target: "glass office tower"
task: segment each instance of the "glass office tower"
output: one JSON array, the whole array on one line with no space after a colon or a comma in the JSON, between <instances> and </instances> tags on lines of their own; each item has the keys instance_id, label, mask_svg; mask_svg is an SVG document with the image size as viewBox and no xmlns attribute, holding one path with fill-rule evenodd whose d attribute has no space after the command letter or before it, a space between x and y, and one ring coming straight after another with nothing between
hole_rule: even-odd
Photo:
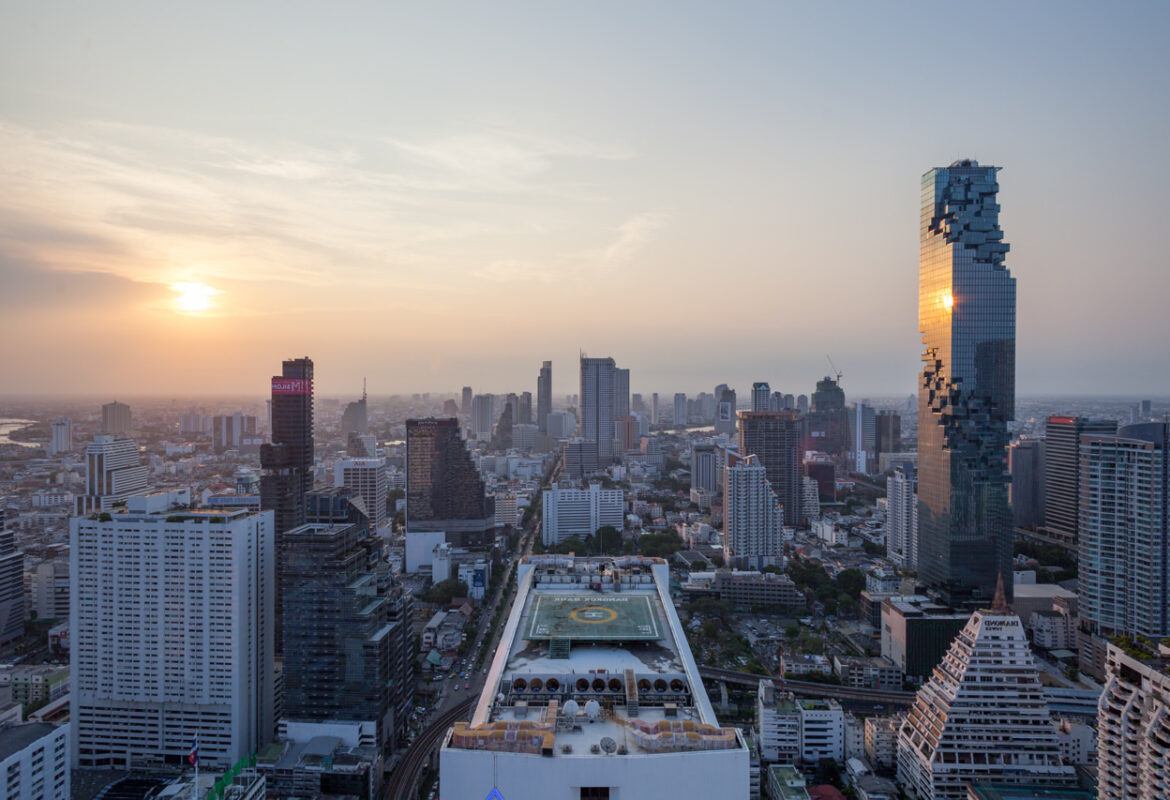
<instances>
[{"instance_id":1,"label":"glass office tower","mask_svg":"<svg viewBox=\"0 0 1170 800\"><path fill-rule=\"evenodd\" d=\"M1012 522L1008 497L1009 475L1006 464L1008 424L1014 412L1016 286L1003 261L1009 248L998 225L997 168L964 160L928 172L922 177L920 245L919 324L924 346L918 409L919 532L918 579L949 604L979 605L992 599L1000 575L1011 599Z\"/></svg>"}]
</instances>

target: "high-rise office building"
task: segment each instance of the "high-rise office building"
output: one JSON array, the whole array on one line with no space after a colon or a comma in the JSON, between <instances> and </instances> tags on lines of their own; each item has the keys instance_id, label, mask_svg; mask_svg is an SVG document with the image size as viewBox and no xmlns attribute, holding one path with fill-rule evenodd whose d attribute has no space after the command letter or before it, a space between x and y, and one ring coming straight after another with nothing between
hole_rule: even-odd
<instances>
[{"instance_id":1,"label":"high-rise office building","mask_svg":"<svg viewBox=\"0 0 1170 800\"><path fill-rule=\"evenodd\" d=\"M967 783L987 783L1005 786L1075 787L1075 769L1062 763L1059 746L1025 630L1018 617L1007 611L1005 602L998 602L992 611L976 611L919 693L899 733L897 758L899 781L914 800L968 800Z\"/></svg>"},{"instance_id":2,"label":"high-rise office building","mask_svg":"<svg viewBox=\"0 0 1170 800\"><path fill-rule=\"evenodd\" d=\"M530 425L533 422L532 393L528 391L520 393L519 400L519 404L516 416L516 424Z\"/></svg>"},{"instance_id":3,"label":"high-rise office building","mask_svg":"<svg viewBox=\"0 0 1170 800\"><path fill-rule=\"evenodd\" d=\"M273 513L222 509L190 511L188 492L129 497L127 513L70 520L71 760L75 767L133 769L172 767L184 762L197 735L201 767L221 771L270 742L274 729L274 558Z\"/></svg>"},{"instance_id":4,"label":"high-rise office building","mask_svg":"<svg viewBox=\"0 0 1170 800\"><path fill-rule=\"evenodd\" d=\"M72 451L73 447L73 440L71 419L65 417L59 417L52 424L49 451L51 455L57 455Z\"/></svg>"},{"instance_id":5,"label":"high-rise office building","mask_svg":"<svg viewBox=\"0 0 1170 800\"><path fill-rule=\"evenodd\" d=\"M791 527L801 526L802 520L800 501L802 486L801 426L798 414L792 411L774 412L744 412L739 413L739 451L742 456L755 455L765 469L768 481L784 507L784 524Z\"/></svg>"},{"instance_id":6,"label":"high-rise office building","mask_svg":"<svg viewBox=\"0 0 1170 800\"><path fill-rule=\"evenodd\" d=\"M893 453L901 450L901 417L899 413L891 410L882 410L877 412L876 421L876 456L887 453Z\"/></svg>"},{"instance_id":7,"label":"high-rise office building","mask_svg":"<svg viewBox=\"0 0 1170 800\"><path fill-rule=\"evenodd\" d=\"M494 506L485 493L485 485L460 433L458 419L408 419L406 423L407 449L406 525L408 531L445 531L447 542L460 547L483 547L492 545L494 537Z\"/></svg>"},{"instance_id":8,"label":"high-rise office building","mask_svg":"<svg viewBox=\"0 0 1170 800\"><path fill-rule=\"evenodd\" d=\"M1052 415L1046 420L1044 454L1044 533L1052 540L1068 550L1076 552L1078 540L1078 517L1080 506L1080 462L1082 436L1086 434L1115 434L1119 426L1115 420L1094 419L1065 415Z\"/></svg>"},{"instance_id":9,"label":"high-rise office building","mask_svg":"<svg viewBox=\"0 0 1170 800\"><path fill-rule=\"evenodd\" d=\"M1156 641L1170 636L1170 426L1166 422L1127 425L1114 435L1086 434L1080 439L1079 604L1082 625L1088 625L1094 635L1137 634Z\"/></svg>"},{"instance_id":10,"label":"high-rise office building","mask_svg":"<svg viewBox=\"0 0 1170 800\"><path fill-rule=\"evenodd\" d=\"M631 412L635 414L645 414L647 410L642 394L638 393L633 393L631 396Z\"/></svg>"},{"instance_id":11,"label":"high-rise office building","mask_svg":"<svg viewBox=\"0 0 1170 800\"><path fill-rule=\"evenodd\" d=\"M361 499L370 520L376 528L385 528L388 518L387 504L388 482L383 458L350 458L338 460L334 465L334 485L347 487L354 490Z\"/></svg>"},{"instance_id":12,"label":"high-rise office building","mask_svg":"<svg viewBox=\"0 0 1170 800\"><path fill-rule=\"evenodd\" d=\"M916 475L912 468L896 469L887 480L887 515L886 556L897 565L913 569L917 563L917 518L918 508L916 488Z\"/></svg>"},{"instance_id":13,"label":"high-rise office building","mask_svg":"<svg viewBox=\"0 0 1170 800\"><path fill-rule=\"evenodd\" d=\"M734 437L736 430L737 398L735 391L721 384L716 390L715 397L717 402L716 409L716 416L714 426L714 431L717 435L721 434Z\"/></svg>"},{"instance_id":14,"label":"high-rise office building","mask_svg":"<svg viewBox=\"0 0 1170 800\"><path fill-rule=\"evenodd\" d=\"M876 470L876 463L877 437L877 416L874 408L863 401L855 404L850 414L854 462L854 468L858 473L867 474Z\"/></svg>"},{"instance_id":15,"label":"high-rise office building","mask_svg":"<svg viewBox=\"0 0 1170 800\"><path fill-rule=\"evenodd\" d=\"M552 361L543 361L538 377L537 398L537 424L541 433L548 434L547 418L552 409Z\"/></svg>"},{"instance_id":16,"label":"high-rise office building","mask_svg":"<svg viewBox=\"0 0 1170 800\"><path fill-rule=\"evenodd\" d=\"M472 401L471 424L471 429L475 438L481 441L490 440L494 426L497 421L495 396L491 394L483 394L474 396Z\"/></svg>"},{"instance_id":17,"label":"high-rise office building","mask_svg":"<svg viewBox=\"0 0 1170 800\"><path fill-rule=\"evenodd\" d=\"M615 393L614 398L615 418L629 416L630 412L630 370L626 368L619 368L615 370Z\"/></svg>"},{"instance_id":18,"label":"high-rise office building","mask_svg":"<svg viewBox=\"0 0 1170 800\"><path fill-rule=\"evenodd\" d=\"M284 588L283 723L325 723L356 730L359 744L382 747L395 740L396 699L409 675L401 674L402 658L395 650L408 638L394 628L410 622L391 620L391 602L385 595L394 585L387 563L380 555L381 542L361 523L307 524L287 532L286 561L283 572Z\"/></svg>"},{"instance_id":19,"label":"high-rise office building","mask_svg":"<svg viewBox=\"0 0 1170 800\"><path fill-rule=\"evenodd\" d=\"M598 467L608 466L613 460L614 453L616 408L615 398L618 386L617 368L613 358L590 358L582 356L580 360L580 414L578 434L588 445L596 445Z\"/></svg>"},{"instance_id":20,"label":"high-rise office building","mask_svg":"<svg viewBox=\"0 0 1170 800\"><path fill-rule=\"evenodd\" d=\"M1097 719L1098 744L1096 754L1097 776L1097 797L1101 800L1125 800L1163 798L1170 797L1170 646L1162 644L1155 652L1145 653L1134 647L1124 648L1110 643L1107 654L1105 687L1101 695Z\"/></svg>"},{"instance_id":21,"label":"high-rise office building","mask_svg":"<svg viewBox=\"0 0 1170 800\"><path fill-rule=\"evenodd\" d=\"M128 496L146 491L149 468L140 464L139 446L132 440L122 436L98 434L86 448L86 494L76 497L75 512L79 515L110 510L115 504L123 502Z\"/></svg>"},{"instance_id":22,"label":"high-rise office building","mask_svg":"<svg viewBox=\"0 0 1170 800\"><path fill-rule=\"evenodd\" d=\"M343 412L341 423L341 428L343 435L351 432L355 432L361 435L368 433L368 420L367 395L363 380L363 394L359 400L348 403Z\"/></svg>"},{"instance_id":23,"label":"high-rise office building","mask_svg":"<svg viewBox=\"0 0 1170 800\"><path fill-rule=\"evenodd\" d=\"M273 511L273 528L276 546L275 571L275 647L278 654L281 647L281 571L283 567L283 533L305 523L305 494L313 488L314 474L314 417L313 394L314 366L311 359L305 357L283 361L281 375L271 377L270 424L270 442L260 446L260 461L262 472L260 486L261 509Z\"/></svg>"},{"instance_id":24,"label":"high-rise office building","mask_svg":"<svg viewBox=\"0 0 1170 800\"><path fill-rule=\"evenodd\" d=\"M784 518L779 499L767 479L765 469L756 455L741 456L731 455L724 473L724 558L727 565L732 566L760 568L767 565L766 559L782 554Z\"/></svg>"},{"instance_id":25,"label":"high-rise office building","mask_svg":"<svg viewBox=\"0 0 1170 800\"><path fill-rule=\"evenodd\" d=\"M1006 491L1010 480L1006 467L1009 422L1014 414L1016 285L1003 261L1008 250L998 223L997 169L966 160L927 172L922 178L919 289L919 324L924 346L918 403L919 580L950 604L987 602L1001 577L1011 594L1012 520Z\"/></svg>"},{"instance_id":26,"label":"high-rise office building","mask_svg":"<svg viewBox=\"0 0 1170 800\"><path fill-rule=\"evenodd\" d=\"M1046 441L1042 439L1022 439L1009 447L1009 470L1011 477L1010 497L1014 527L1034 530L1044 525L1045 504L1044 500L1045 486L1045 465Z\"/></svg>"},{"instance_id":27,"label":"high-rise office building","mask_svg":"<svg viewBox=\"0 0 1170 800\"><path fill-rule=\"evenodd\" d=\"M473 399L473 394L472 387L468 386L463 386L461 393L461 398L460 413L464 415L470 415Z\"/></svg>"},{"instance_id":28,"label":"high-rise office building","mask_svg":"<svg viewBox=\"0 0 1170 800\"><path fill-rule=\"evenodd\" d=\"M687 402L687 397L685 393L675 393L673 403L673 423L675 427L683 427L688 423Z\"/></svg>"},{"instance_id":29,"label":"high-rise office building","mask_svg":"<svg viewBox=\"0 0 1170 800\"><path fill-rule=\"evenodd\" d=\"M0 646L6 646L23 638L26 618L24 576L24 554L15 546L15 533L7 528L4 512L0 509Z\"/></svg>"},{"instance_id":30,"label":"high-rise office building","mask_svg":"<svg viewBox=\"0 0 1170 800\"><path fill-rule=\"evenodd\" d=\"M766 382L755 382L752 386L751 395L752 411L758 411L781 410L769 408L771 393L770 385Z\"/></svg>"},{"instance_id":31,"label":"high-rise office building","mask_svg":"<svg viewBox=\"0 0 1170 800\"><path fill-rule=\"evenodd\" d=\"M102 405L102 434L128 436L131 432L131 411L129 406L117 401Z\"/></svg>"},{"instance_id":32,"label":"high-rise office building","mask_svg":"<svg viewBox=\"0 0 1170 800\"><path fill-rule=\"evenodd\" d=\"M659 424L659 394L656 392L652 394L651 419L651 425L655 426Z\"/></svg>"},{"instance_id":33,"label":"high-rise office building","mask_svg":"<svg viewBox=\"0 0 1170 800\"><path fill-rule=\"evenodd\" d=\"M772 411L780 411L785 410L785 396L782 392L774 391L769 398L767 410Z\"/></svg>"},{"instance_id":34,"label":"high-rise office building","mask_svg":"<svg viewBox=\"0 0 1170 800\"><path fill-rule=\"evenodd\" d=\"M809 410L809 399L807 395L801 394L796 397L796 409L803 414L807 414ZM786 409L787 407L787 401L788 395L786 395Z\"/></svg>"}]
</instances>

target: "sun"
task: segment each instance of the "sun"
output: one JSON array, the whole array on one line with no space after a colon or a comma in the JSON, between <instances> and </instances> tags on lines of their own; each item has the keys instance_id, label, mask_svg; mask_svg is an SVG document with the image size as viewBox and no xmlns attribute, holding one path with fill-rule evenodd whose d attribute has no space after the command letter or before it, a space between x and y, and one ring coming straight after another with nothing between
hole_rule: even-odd
<instances>
[{"instance_id":1,"label":"sun","mask_svg":"<svg viewBox=\"0 0 1170 800\"><path fill-rule=\"evenodd\" d=\"M196 313L211 310L214 296L222 293L221 291L202 283L181 282L172 284L171 289L177 294L173 301L175 306L180 312L189 313Z\"/></svg>"}]
</instances>

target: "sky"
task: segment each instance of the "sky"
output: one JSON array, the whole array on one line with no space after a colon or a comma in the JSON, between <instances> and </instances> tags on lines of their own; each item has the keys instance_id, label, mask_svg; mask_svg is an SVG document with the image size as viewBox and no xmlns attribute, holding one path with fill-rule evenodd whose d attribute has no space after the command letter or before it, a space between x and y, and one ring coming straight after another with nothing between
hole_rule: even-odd
<instances>
[{"instance_id":1,"label":"sky","mask_svg":"<svg viewBox=\"0 0 1170 800\"><path fill-rule=\"evenodd\" d=\"M790 394L809 393L834 359L848 396L913 394L921 349L916 309L919 179L924 171L964 156L1000 166L1001 222L1018 288L1017 389L1020 394L1170 394L1170 271L1164 243L1170 184L1170 3L574 3L0 2L0 393L264 394L283 357L312 356L320 392L390 394L424 391L533 391L541 360L553 360L555 394L575 391L577 354L610 355L630 370L632 392L696 393L726 382L746 395L754 379Z\"/></svg>"}]
</instances>

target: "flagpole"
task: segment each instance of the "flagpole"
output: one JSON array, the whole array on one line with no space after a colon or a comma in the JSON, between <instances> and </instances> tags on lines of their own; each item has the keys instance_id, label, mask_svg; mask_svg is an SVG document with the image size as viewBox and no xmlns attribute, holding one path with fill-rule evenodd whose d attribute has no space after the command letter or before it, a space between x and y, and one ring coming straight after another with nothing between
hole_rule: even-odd
<instances>
[{"instance_id":1,"label":"flagpole","mask_svg":"<svg viewBox=\"0 0 1170 800\"><path fill-rule=\"evenodd\" d=\"M194 767L194 783L192 795L192 800L200 800L199 795L198 778L199 780L199 772L198 763L199 765L197 731L194 736L193 745Z\"/></svg>"}]
</instances>

